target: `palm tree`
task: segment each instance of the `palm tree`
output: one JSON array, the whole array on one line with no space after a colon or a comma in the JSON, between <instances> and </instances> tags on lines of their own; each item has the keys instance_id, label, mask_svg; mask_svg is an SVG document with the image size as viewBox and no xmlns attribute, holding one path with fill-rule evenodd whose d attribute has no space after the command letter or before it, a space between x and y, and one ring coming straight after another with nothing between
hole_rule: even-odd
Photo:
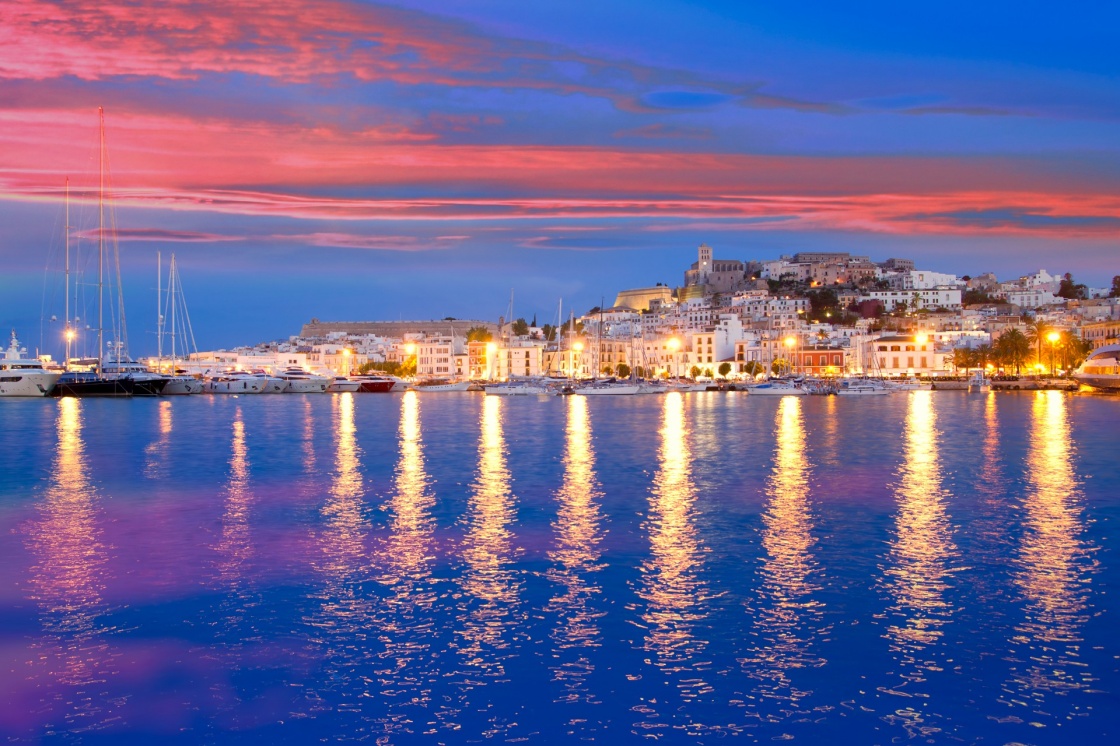
<instances>
[{"instance_id":1,"label":"palm tree","mask_svg":"<svg viewBox=\"0 0 1120 746\"><path fill-rule=\"evenodd\" d=\"M996 357L1000 364L1014 367L1017 376L1019 374L1021 367L1025 363L1031 348L1030 341L1018 328L1008 328L997 339L994 346Z\"/></svg>"},{"instance_id":2,"label":"palm tree","mask_svg":"<svg viewBox=\"0 0 1120 746\"><path fill-rule=\"evenodd\" d=\"M1026 331L1026 338L1030 344L1037 346L1037 355L1036 362L1043 365L1043 344L1047 336L1051 329L1050 325L1044 320L1036 316L1027 326Z\"/></svg>"},{"instance_id":3,"label":"palm tree","mask_svg":"<svg viewBox=\"0 0 1120 746\"><path fill-rule=\"evenodd\" d=\"M977 363L977 357L975 351L968 347L959 347L954 349L953 353L950 357L950 361L958 371L964 367L966 377L970 368Z\"/></svg>"}]
</instances>

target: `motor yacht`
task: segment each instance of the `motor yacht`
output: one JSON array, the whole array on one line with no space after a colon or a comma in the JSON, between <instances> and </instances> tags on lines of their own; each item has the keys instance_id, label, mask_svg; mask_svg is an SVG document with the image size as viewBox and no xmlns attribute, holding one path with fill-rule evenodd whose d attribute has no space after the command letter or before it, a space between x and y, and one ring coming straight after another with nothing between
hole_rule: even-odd
<instances>
[{"instance_id":1,"label":"motor yacht","mask_svg":"<svg viewBox=\"0 0 1120 746\"><path fill-rule=\"evenodd\" d=\"M335 393L356 392L360 391L361 386L361 382L344 376L337 376L330 379L326 390L330 393Z\"/></svg>"},{"instance_id":2,"label":"motor yacht","mask_svg":"<svg viewBox=\"0 0 1120 746\"><path fill-rule=\"evenodd\" d=\"M0 397L40 397L49 395L55 387L62 373L61 371L47 371L40 360L27 358L26 349L20 347L13 329L9 346L3 359L0 359Z\"/></svg>"},{"instance_id":3,"label":"motor yacht","mask_svg":"<svg viewBox=\"0 0 1120 746\"><path fill-rule=\"evenodd\" d=\"M368 375L359 375L357 376L352 376L350 380L358 382L359 386L358 391L362 393L387 393L393 391L398 382L392 378L384 376Z\"/></svg>"},{"instance_id":4,"label":"motor yacht","mask_svg":"<svg viewBox=\"0 0 1120 746\"><path fill-rule=\"evenodd\" d=\"M1078 382L1098 389L1109 390L1120 390L1120 344L1112 344L1103 346L1093 351L1080 367L1070 375Z\"/></svg>"},{"instance_id":5,"label":"motor yacht","mask_svg":"<svg viewBox=\"0 0 1120 746\"><path fill-rule=\"evenodd\" d=\"M747 386L747 392L752 395L775 396L804 396L809 394L808 390L793 382L784 380L772 380Z\"/></svg>"},{"instance_id":6,"label":"motor yacht","mask_svg":"<svg viewBox=\"0 0 1120 746\"><path fill-rule=\"evenodd\" d=\"M213 394L258 394L263 392L264 383L261 378L245 372L237 371L228 371L211 376L205 380L204 391Z\"/></svg>"},{"instance_id":7,"label":"motor yacht","mask_svg":"<svg viewBox=\"0 0 1120 746\"><path fill-rule=\"evenodd\" d=\"M289 383L285 393L325 393L330 382L329 377L314 374L297 367L290 367L274 376Z\"/></svg>"}]
</instances>

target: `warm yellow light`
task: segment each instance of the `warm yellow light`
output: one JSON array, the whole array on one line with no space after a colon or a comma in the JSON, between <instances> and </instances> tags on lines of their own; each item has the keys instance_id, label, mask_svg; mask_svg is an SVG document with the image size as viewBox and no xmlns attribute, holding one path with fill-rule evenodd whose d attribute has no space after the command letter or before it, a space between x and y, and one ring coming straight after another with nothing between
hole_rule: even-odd
<instances>
[{"instance_id":1,"label":"warm yellow light","mask_svg":"<svg viewBox=\"0 0 1120 746\"><path fill-rule=\"evenodd\" d=\"M994 369L994 365L990 363L989 362L986 366L987 371L988 370L992 370Z\"/></svg>"},{"instance_id":2,"label":"warm yellow light","mask_svg":"<svg viewBox=\"0 0 1120 746\"><path fill-rule=\"evenodd\" d=\"M491 355L496 352L497 348L497 344L489 341L486 345L486 350L488 355Z\"/></svg>"},{"instance_id":3,"label":"warm yellow light","mask_svg":"<svg viewBox=\"0 0 1120 746\"><path fill-rule=\"evenodd\" d=\"M791 348L795 346L796 342L796 338L790 337L785 338L784 343L786 346Z\"/></svg>"},{"instance_id":4,"label":"warm yellow light","mask_svg":"<svg viewBox=\"0 0 1120 746\"><path fill-rule=\"evenodd\" d=\"M1036 367L1036 369L1040 371L1044 371L1046 366L1041 363L1037 363L1035 367Z\"/></svg>"},{"instance_id":5,"label":"warm yellow light","mask_svg":"<svg viewBox=\"0 0 1120 746\"><path fill-rule=\"evenodd\" d=\"M66 338L68 341L72 341L75 337L75 333L72 329L68 329L65 334Z\"/></svg>"},{"instance_id":6,"label":"warm yellow light","mask_svg":"<svg viewBox=\"0 0 1120 746\"><path fill-rule=\"evenodd\" d=\"M679 350L681 345L681 341L675 337L671 337L667 342L667 347L671 352L675 352Z\"/></svg>"},{"instance_id":7,"label":"warm yellow light","mask_svg":"<svg viewBox=\"0 0 1120 746\"><path fill-rule=\"evenodd\" d=\"M404 348L407 355L411 356L415 354L416 350L416 345L412 343L407 343Z\"/></svg>"},{"instance_id":8,"label":"warm yellow light","mask_svg":"<svg viewBox=\"0 0 1120 746\"><path fill-rule=\"evenodd\" d=\"M929 339L927 335L923 333L916 336L916 342L920 345L926 345Z\"/></svg>"},{"instance_id":9,"label":"warm yellow light","mask_svg":"<svg viewBox=\"0 0 1120 746\"><path fill-rule=\"evenodd\" d=\"M1052 332L1048 334L1047 339L1052 343L1056 343L1060 338L1060 333L1056 332Z\"/></svg>"},{"instance_id":10,"label":"warm yellow light","mask_svg":"<svg viewBox=\"0 0 1120 746\"><path fill-rule=\"evenodd\" d=\"M577 341L573 345L573 349L577 352L581 352L584 348L584 346L582 342Z\"/></svg>"},{"instance_id":11,"label":"warm yellow light","mask_svg":"<svg viewBox=\"0 0 1120 746\"><path fill-rule=\"evenodd\" d=\"M351 355L351 351L348 349L343 348L345 349L342 350L342 354L347 357Z\"/></svg>"}]
</instances>

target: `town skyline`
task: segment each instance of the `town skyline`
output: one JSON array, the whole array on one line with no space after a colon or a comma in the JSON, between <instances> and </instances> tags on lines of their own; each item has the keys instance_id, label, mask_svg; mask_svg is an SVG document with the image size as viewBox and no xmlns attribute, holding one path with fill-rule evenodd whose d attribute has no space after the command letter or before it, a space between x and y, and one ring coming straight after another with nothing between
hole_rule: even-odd
<instances>
[{"instance_id":1,"label":"town skyline","mask_svg":"<svg viewBox=\"0 0 1120 746\"><path fill-rule=\"evenodd\" d=\"M563 3L496 0L451 8L425 0L392 3L284 0L255 6L179 1L151 9L121 2L4 2L0 71L4 125L0 132L0 248L3 321L29 340L49 337L41 319L58 313L47 289L62 263L65 181L71 179L73 240L86 240L97 231L89 202L97 181L97 107L105 107L111 183L131 339L139 354L154 346L156 253L176 253L193 317L211 347L281 337L310 318L497 318L515 289L517 315L546 317L559 299L579 310L593 307L622 288L679 283L681 258L705 242L720 256L747 261L806 251L846 251L880 260L907 256L932 271L1012 277L1037 271L1068 272L1091 287L1107 287L1116 269L1120 228L1117 61L1108 36L1118 12L1106 6L1076 17L1026 11L1019 4L947 5L904 16L890 3L866 3L842 11L824 2L783 9L657 1L639 6L617 1L575 11Z\"/></svg>"}]
</instances>

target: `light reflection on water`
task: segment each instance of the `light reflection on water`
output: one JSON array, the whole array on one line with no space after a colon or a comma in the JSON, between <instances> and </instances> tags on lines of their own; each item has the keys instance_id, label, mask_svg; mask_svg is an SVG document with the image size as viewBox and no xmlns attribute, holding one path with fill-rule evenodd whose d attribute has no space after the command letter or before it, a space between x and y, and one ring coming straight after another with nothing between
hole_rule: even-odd
<instances>
[{"instance_id":1,"label":"light reflection on water","mask_svg":"<svg viewBox=\"0 0 1120 746\"><path fill-rule=\"evenodd\" d=\"M1082 659L1082 627L1089 617L1089 575L1096 570L1093 547L1082 539L1083 527L1080 502L1080 480L1072 463L1071 436L1066 397L1058 391L1036 392L1032 408L1030 443L1027 459L1028 484L1023 506L1023 533L1016 561L1015 581L1024 603L1024 617L1010 641L1011 680L1006 688L1010 704L1028 708L1031 717L1049 718L1048 707L1053 696L1092 686L1094 675Z\"/></svg>"},{"instance_id":2,"label":"light reflection on water","mask_svg":"<svg viewBox=\"0 0 1120 746\"><path fill-rule=\"evenodd\" d=\"M0 490L0 577L8 603L0 617L0 651L16 650L0 696L0 739L50 742L98 728L140 740L145 716L216 744L365 740L384 743L505 741L714 743L730 734L753 741L1092 744L1120 731L1120 716L1107 705L1119 686L1116 612L1104 590L1120 584L1106 542L1115 540L1118 476L1090 470L1110 457L1111 433L1088 429L1108 400L1086 404L1059 392L989 395L913 392L852 409L833 399L731 400L721 394L531 401L476 396L306 396L107 403L73 399L54 402L39 474L8 470ZM18 433L19 403L0 410Z\"/></svg>"},{"instance_id":3,"label":"light reflection on water","mask_svg":"<svg viewBox=\"0 0 1120 746\"><path fill-rule=\"evenodd\" d=\"M566 397L567 419L562 486L557 493L557 511L552 526L557 541L548 556L552 564L547 577L557 585L557 590L545 610L556 615L559 624L549 633L556 647L559 660L550 666L553 679L563 684L562 702L596 702L598 697L587 687L587 678L595 669L591 653L603 646L600 622L605 613L597 602L602 590L595 580L595 574L603 569L600 546L604 538L600 503L602 496L595 474L595 454L591 440L591 426L586 396Z\"/></svg>"},{"instance_id":4,"label":"light reflection on water","mask_svg":"<svg viewBox=\"0 0 1120 746\"><path fill-rule=\"evenodd\" d=\"M709 613L709 594L703 575L705 549L700 541L695 523L695 490L692 481L691 449L685 419L685 402L679 391L663 395L661 437L657 470L649 499L649 515L646 522L650 549L648 558L642 562L637 595L646 602L639 612L645 627L643 647L650 655L650 662L675 684L680 701L687 704L713 692L708 676L712 662L703 657L708 643L703 636L703 625ZM682 728L689 733L703 732L707 727L688 716L686 706L673 711L654 702L647 702L633 708L644 718L636 725L641 731L665 736L665 731Z\"/></svg>"},{"instance_id":5,"label":"light reflection on water","mask_svg":"<svg viewBox=\"0 0 1120 746\"><path fill-rule=\"evenodd\" d=\"M780 402L776 418L777 440L772 473L767 483L767 504L763 517L762 547L765 552L758 585L759 602L753 616L759 643L748 657L741 659L745 672L758 682L754 690L764 701L771 700L796 707L809 692L800 689L793 680L796 670L823 666L826 662L813 649L813 639L821 633L822 606L812 595L821 588L815 578L819 570L813 551L815 540L812 534L813 519L809 498L810 467L806 455L806 438L800 397L783 397Z\"/></svg>"},{"instance_id":6,"label":"light reflection on water","mask_svg":"<svg viewBox=\"0 0 1120 746\"><path fill-rule=\"evenodd\" d=\"M957 554L943 490L936 415L933 404L934 392L912 391L909 396L904 434L905 458L900 468L895 491L898 503L894 533L887 565L882 568L891 602L886 615L886 638L898 664L900 682L879 687L885 694L902 697L903 704L883 719L901 726L913 737L933 735L942 729L938 716L925 708L920 701L930 698L929 676L945 670L947 653L941 640L955 610L947 599Z\"/></svg>"},{"instance_id":7,"label":"light reflection on water","mask_svg":"<svg viewBox=\"0 0 1120 746\"><path fill-rule=\"evenodd\" d=\"M353 394L345 393L331 398L334 439L334 459L326 499L320 510L322 522L318 537L318 552L314 564L323 582L313 595L313 612L306 622L312 628L311 639L323 661L319 687L308 692L312 712L333 709L346 729L357 737L366 735L369 724L362 712L364 702L371 694L371 683L364 671L371 659L373 609L377 600L363 589L363 583L370 571L366 547L369 524L363 513L364 483L360 469L361 450L357 444ZM304 461L313 466L314 458Z\"/></svg>"},{"instance_id":8,"label":"light reflection on water","mask_svg":"<svg viewBox=\"0 0 1120 746\"><path fill-rule=\"evenodd\" d=\"M432 612L436 596L431 581L435 522L431 515L435 500L426 470L420 418L421 397L410 390L402 396L398 435L399 458L396 465L389 507L391 514L389 533L384 546L380 582L390 590L376 613L376 622L384 647L375 666L375 677L389 712L383 719L383 731L406 738L419 732L430 733L432 692L438 677L431 657L434 635L440 631ZM417 726L416 718L424 718L424 722Z\"/></svg>"},{"instance_id":9,"label":"light reflection on water","mask_svg":"<svg viewBox=\"0 0 1120 746\"><path fill-rule=\"evenodd\" d=\"M82 400L63 397L57 401L56 448L47 491L36 515L28 529L30 550L35 562L30 569L28 598L38 606L43 633L32 645L36 655L36 687L49 731L102 729L110 717L106 710L104 681L112 665L106 636L113 631L102 621L107 611L103 596L110 547L106 547L100 526L102 497L90 479L83 438Z\"/></svg>"}]
</instances>

